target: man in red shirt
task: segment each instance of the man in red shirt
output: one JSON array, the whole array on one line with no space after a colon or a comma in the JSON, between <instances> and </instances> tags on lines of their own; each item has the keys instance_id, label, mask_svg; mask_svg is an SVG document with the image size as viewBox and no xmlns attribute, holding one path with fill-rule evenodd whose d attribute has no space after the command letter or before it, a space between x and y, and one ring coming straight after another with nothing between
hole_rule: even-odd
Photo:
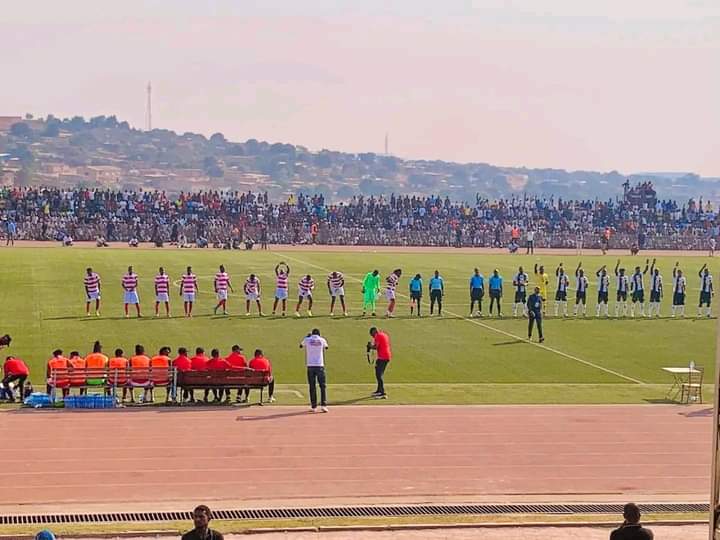
<instances>
[{"instance_id":1,"label":"man in red shirt","mask_svg":"<svg viewBox=\"0 0 720 540\"><path fill-rule=\"evenodd\" d=\"M377 390L371 395L376 399L387 399L387 395L385 392L383 377L386 369L390 361L392 356L390 344L390 339L387 333L380 331L376 328L372 327L369 332L374 341L368 344L368 350L376 350L377 356L375 363L375 372L377 383Z\"/></svg>"},{"instance_id":2,"label":"man in red shirt","mask_svg":"<svg viewBox=\"0 0 720 540\"><path fill-rule=\"evenodd\" d=\"M221 357L218 349L213 349L211 352L211 357L207 364L207 371L226 371L231 369L230 364L225 359ZM223 388L219 389L213 389L214 399L217 402L222 401L223 397L226 396L229 402L230 396L230 391Z\"/></svg>"},{"instance_id":3,"label":"man in red shirt","mask_svg":"<svg viewBox=\"0 0 720 540\"><path fill-rule=\"evenodd\" d=\"M191 364L191 371L207 371L207 364L209 360L204 351L203 347L197 347L195 354L190 360ZM190 390L190 402L195 402L194 391ZM207 401L208 396L208 392L206 389L205 394L205 401Z\"/></svg>"},{"instance_id":4,"label":"man in red shirt","mask_svg":"<svg viewBox=\"0 0 720 540\"><path fill-rule=\"evenodd\" d=\"M180 347L178 350L178 356L172 360L172 365L177 371L179 373L190 371L192 367L190 358L188 356L187 349L184 347ZM182 400L190 399L190 392L186 389L182 387ZM173 399L177 398L173 395Z\"/></svg>"},{"instance_id":5,"label":"man in red shirt","mask_svg":"<svg viewBox=\"0 0 720 540\"><path fill-rule=\"evenodd\" d=\"M22 401L24 394L24 385L29 375L29 369L23 360L12 356L8 356L3 366L4 374L1 384L10 402L14 402L14 395L11 383L16 382L19 389L20 400Z\"/></svg>"},{"instance_id":6,"label":"man in red shirt","mask_svg":"<svg viewBox=\"0 0 720 540\"><path fill-rule=\"evenodd\" d=\"M238 344L232 346L232 352L225 358L230 365L230 369L235 370L243 370L248 367L246 359L242 353L242 349ZM236 403L242 403L246 402L249 391L247 388L238 388L237 390ZM244 391L245 397L241 397Z\"/></svg>"},{"instance_id":7,"label":"man in red shirt","mask_svg":"<svg viewBox=\"0 0 720 540\"><path fill-rule=\"evenodd\" d=\"M249 363L249 367L254 370L268 372L270 375L270 379L268 389L268 396L269 394L268 402L274 402L275 400L273 396L274 392L274 378L272 375L272 367L269 359L264 356L262 350L256 349L254 352L254 356ZM246 389L246 396L250 391Z\"/></svg>"}]
</instances>

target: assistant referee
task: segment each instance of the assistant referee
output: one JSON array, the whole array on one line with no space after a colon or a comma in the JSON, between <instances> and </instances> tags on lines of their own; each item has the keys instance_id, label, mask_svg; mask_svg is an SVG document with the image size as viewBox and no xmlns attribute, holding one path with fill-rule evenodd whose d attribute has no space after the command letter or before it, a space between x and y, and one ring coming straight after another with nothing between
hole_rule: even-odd
<instances>
[{"instance_id":1,"label":"assistant referee","mask_svg":"<svg viewBox=\"0 0 720 540\"><path fill-rule=\"evenodd\" d=\"M323 413L328 413L326 386L326 377L324 363L324 351L328 349L328 343L320 334L320 330L316 328L300 342L300 347L305 349L307 373L311 406L310 412L315 413L317 410L317 390L316 385L320 386L320 406Z\"/></svg>"}]
</instances>

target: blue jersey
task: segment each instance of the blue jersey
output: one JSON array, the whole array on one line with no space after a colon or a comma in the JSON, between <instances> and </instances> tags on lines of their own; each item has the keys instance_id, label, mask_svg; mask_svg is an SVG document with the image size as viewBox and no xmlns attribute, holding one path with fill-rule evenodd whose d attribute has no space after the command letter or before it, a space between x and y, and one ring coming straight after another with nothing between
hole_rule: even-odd
<instances>
[{"instance_id":1,"label":"blue jersey","mask_svg":"<svg viewBox=\"0 0 720 540\"><path fill-rule=\"evenodd\" d=\"M415 279L415 278L410 281L409 286L409 290L412 292L421 292L423 284L421 279Z\"/></svg>"},{"instance_id":2,"label":"blue jersey","mask_svg":"<svg viewBox=\"0 0 720 540\"><path fill-rule=\"evenodd\" d=\"M473 275L470 279L470 287L474 289L479 289L484 288L484 277L481 275Z\"/></svg>"},{"instance_id":3,"label":"blue jersey","mask_svg":"<svg viewBox=\"0 0 720 540\"><path fill-rule=\"evenodd\" d=\"M443 279L440 277L432 277L430 280L429 284L430 290L439 290L443 289Z\"/></svg>"},{"instance_id":4,"label":"blue jersey","mask_svg":"<svg viewBox=\"0 0 720 540\"><path fill-rule=\"evenodd\" d=\"M489 279L489 288L492 290L500 290L502 287L502 277L493 275Z\"/></svg>"}]
</instances>

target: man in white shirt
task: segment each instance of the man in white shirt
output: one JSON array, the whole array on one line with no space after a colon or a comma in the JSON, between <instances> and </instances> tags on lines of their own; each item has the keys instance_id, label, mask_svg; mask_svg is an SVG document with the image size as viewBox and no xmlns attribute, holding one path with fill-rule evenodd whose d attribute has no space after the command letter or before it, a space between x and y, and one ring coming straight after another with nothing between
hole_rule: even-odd
<instances>
[{"instance_id":1,"label":"man in white shirt","mask_svg":"<svg viewBox=\"0 0 720 540\"><path fill-rule=\"evenodd\" d=\"M320 334L319 329L313 329L311 333L304 338L300 344L300 347L305 349L308 382L312 413L317 412L317 394L316 383L320 388L320 400L321 412L328 413L326 389L326 378L324 364L324 351L328 349L328 343Z\"/></svg>"}]
</instances>

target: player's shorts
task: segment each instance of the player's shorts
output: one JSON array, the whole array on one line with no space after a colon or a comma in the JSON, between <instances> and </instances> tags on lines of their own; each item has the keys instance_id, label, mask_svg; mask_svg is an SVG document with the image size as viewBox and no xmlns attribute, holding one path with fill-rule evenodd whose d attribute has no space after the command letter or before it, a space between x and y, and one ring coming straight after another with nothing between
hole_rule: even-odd
<instances>
[{"instance_id":1,"label":"player's shorts","mask_svg":"<svg viewBox=\"0 0 720 540\"><path fill-rule=\"evenodd\" d=\"M685 305L685 293L677 292L676 291L673 295L673 305Z\"/></svg>"},{"instance_id":2,"label":"player's shorts","mask_svg":"<svg viewBox=\"0 0 720 540\"><path fill-rule=\"evenodd\" d=\"M567 301L567 291L562 291L558 290L557 292L556 290L555 300L558 301Z\"/></svg>"},{"instance_id":3,"label":"player's shorts","mask_svg":"<svg viewBox=\"0 0 720 540\"><path fill-rule=\"evenodd\" d=\"M125 291L124 296L124 303L127 304L139 304L139 297L137 291Z\"/></svg>"},{"instance_id":4,"label":"player's shorts","mask_svg":"<svg viewBox=\"0 0 720 540\"><path fill-rule=\"evenodd\" d=\"M600 304L602 303L607 304L609 300L609 296L608 291L600 291L598 292L597 303Z\"/></svg>"},{"instance_id":5,"label":"player's shorts","mask_svg":"<svg viewBox=\"0 0 720 540\"><path fill-rule=\"evenodd\" d=\"M386 300L391 301L391 300L395 300L396 296L396 295L395 291L390 289L386 289L385 294Z\"/></svg>"},{"instance_id":6,"label":"player's shorts","mask_svg":"<svg viewBox=\"0 0 720 540\"><path fill-rule=\"evenodd\" d=\"M311 299L312 297L312 291L299 291L299 298L306 298Z\"/></svg>"},{"instance_id":7,"label":"player's shorts","mask_svg":"<svg viewBox=\"0 0 720 540\"><path fill-rule=\"evenodd\" d=\"M434 289L430 291L430 296L431 300L435 300L440 301L442 298L442 291L439 289Z\"/></svg>"},{"instance_id":8,"label":"player's shorts","mask_svg":"<svg viewBox=\"0 0 720 540\"><path fill-rule=\"evenodd\" d=\"M627 301L627 291L618 291L616 296L616 300L619 301Z\"/></svg>"},{"instance_id":9,"label":"player's shorts","mask_svg":"<svg viewBox=\"0 0 720 540\"><path fill-rule=\"evenodd\" d=\"M660 291L651 291L650 294L650 302L655 303L660 303L661 301L661 296Z\"/></svg>"},{"instance_id":10,"label":"player's shorts","mask_svg":"<svg viewBox=\"0 0 720 540\"><path fill-rule=\"evenodd\" d=\"M101 298L100 291L94 291L96 292L91 292L87 293L87 300L90 301L94 300L98 300Z\"/></svg>"},{"instance_id":11,"label":"player's shorts","mask_svg":"<svg viewBox=\"0 0 720 540\"><path fill-rule=\"evenodd\" d=\"M422 292L420 291L410 291L410 296L411 300L413 300L420 301L422 297Z\"/></svg>"},{"instance_id":12,"label":"player's shorts","mask_svg":"<svg viewBox=\"0 0 720 540\"><path fill-rule=\"evenodd\" d=\"M195 293L183 293L183 301L186 302L195 302Z\"/></svg>"},{"instance_id":13,"label":"player's shorts","mask_svg":"<svg viewBox=\"0 0 720 540\"><path fill-rule=\"evenodd\" d=\"M276 288L275 294L275 298L281 300L287 299L288 297L288 289L286 288Z\"/></svg>"},{"instance_id":14,"label":"player's shorts","mask_svg":"<svg viewBox=\"0 0 720 540\"><path fill-rule=\"evenodd\" d=\"M489 294L490 298L493 299L498 299L498 301L501 297L501 293L500 289L490 289Z\"/></svg>"},{"instance_id":15,"label":"player's shorts","mask_svg":"<svg viewBox=\"0 0 720 540\"><path fill-rule=\"evenodd\" d=\"M330 293L332 297L338 297L343 296L344 298L345 294L344 287L340 287L336 288L332 288L330 289Z\"/></svg>"},{"instance_id":16,"label":"player's shorts","mask_svg":"<svg viewBox=\"0 0 720 540\"><path fill-rule=\"evenodd\" d=\"M710 305L711 303L711 293L709 292L701 292L700 295L700 299L699 301L700 305L705 304Z\"/></svg>"},{"instance_id":17,"label":"player's shorts","mask_svg":"<svg viewBox=\"0 0 720 540\"><path fill-rule=\"evenodd\" d=\"M482 288L472 288L470 294L472 302L473 301L481 301L484 295L484 289Z\"/></svg>"},{"instance_id":18,"label":"player's shorts","mask_svg":"<svg viewBox=\"0 0 720 540\"><path fill-rule=\"evenodd\" d=\"M644 303L644 290L634 290L632 294L632 302L635 303L637 302Z\"/></svg>"},{"instance_id":19,"label":"player's shorts","mask_svg":"<svg viewBox=\"0 0 720 540\"><path fill-rule=\"evenodd\" d=\"M216 295L218 300L220 301L227 300L228 298L228 290L226 289L222 289L217 291Z\"/></svg>"},{"instance_id":20,"label":"player's shorts","mask_svg":"<svg viewBox=\"0 0 720 540\"><path fill-rule=\"evenodd\" d=\"M522 291L516 291L515 294L515 303L526 303L526 292Z\"/></svg>"},{"instance_id":21,"label":"player's shorts","mask_svg":"<svg viewBox=\"0 0 720 540\"><path fill-rule=\"evenodd\" d=\"M246 293L245 296L246 300L251 301L255 301L259 300L260 297L258 293Z\"/></svg>"},{"instance_id":22,"label":"player's shorts","mask_svg":"<svg viewBox=\"0 0 720 540\"><path fill-rule=\"evenodd\" d=\"M579 303L586 304L587 301L586 296L587 298L586 291L576 291L576 303Z\"/></svg>"},{"instance_id":23,"label":"player's shorts","mask_svg":"<svg viewBox=\"0 0 720 540\"><path fill-rule=\"evenodd\" d=\"M169 293L157 293L156 296L156 302L162 302L164 303L169 302Z\"/></svg>"}]
</instances>

